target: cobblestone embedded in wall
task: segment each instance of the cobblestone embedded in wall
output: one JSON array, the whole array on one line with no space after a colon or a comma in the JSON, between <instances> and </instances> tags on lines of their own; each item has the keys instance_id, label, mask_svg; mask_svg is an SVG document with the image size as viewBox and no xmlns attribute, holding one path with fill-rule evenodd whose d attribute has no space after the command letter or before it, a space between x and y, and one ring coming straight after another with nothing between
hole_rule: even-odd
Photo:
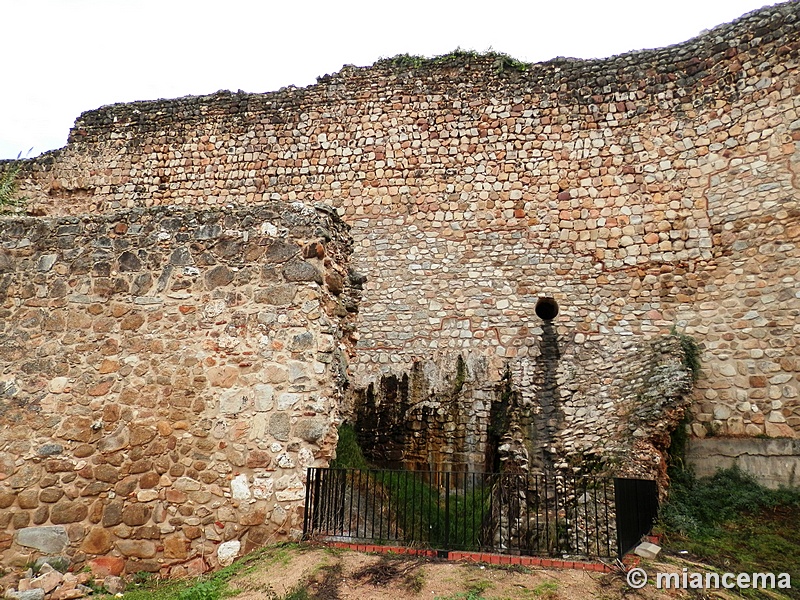
<instances>
[{"instance_id":1,"label":"cobblestone embedded in wall","mask_svg":"<svg viewBox=\"0 0 800 600\"><path fill-rule=\"evenodd\" d=\"M800 188L800 4L793 2L757 11L678 46L594 61L556 59L521 72L491 58L460 56L408 66L386 60L368 68L348 67L310 87L260 95L221 93L203 97L110 106L82 114L66 147L27 163L23 188L38 209L63 214L141 206L255 204L270 201L322 202L335 208L354 229L354 266L368 276L358 320L358 348L352 372L358 388L390 375L402 378L420 360L440 365L438 372L428 371L430 390L441 392L458 355L469 365L485 364L488 382L498 383L510 363L515 373L535 372L542 327L533 312L540 297L554 298L561 308L553 329L560 342L575 349L560 361L564 373L602 374L609 386L618 388L625 371L616 360L628 344L643 344L677 329L696 337L703 350L704 374L695 391L693 434L795 436L800 430L798 363Z\"/></svg>"},{"instance_id":2,"label":"cobblestone embedded in wall","mask_svg":"<svg viewBox=\"0 0 800 600\"><path fill-rule=\"evenodd\" d=\"M0 564L23 566L33 554L65 554L77 565L107 554L118 569L177 575L198 573L272 540L300 535L306 466L326 465L337 442L336 428L358 291L351 285L346 266L352 247L346 226L331 212L298 204L271 203L258 207L219 210L135 209L91 217L0 219Z\"/></svg>"}]
</instances>

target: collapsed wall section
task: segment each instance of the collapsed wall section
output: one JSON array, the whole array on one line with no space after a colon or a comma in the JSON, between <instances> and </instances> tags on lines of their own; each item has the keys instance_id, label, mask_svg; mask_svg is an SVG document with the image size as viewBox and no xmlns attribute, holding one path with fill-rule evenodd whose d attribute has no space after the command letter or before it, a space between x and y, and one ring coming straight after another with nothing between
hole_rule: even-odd
<instances>
[{"instance_id":1,"label":"collapsed wall section","mask_svg":"<svg viewBox=\"0 0 800 600\"><path fill-rule=\"evenodd\" d=\"M318 209L300 204L269 203L262 206L221 210L137 209L83 217L0 219L0 564L21 566L37 555L66 555L76 566L106 554L116 570L177 575L199 573L272 540L301 535L306 467L327 465L337 442L338 408L346 381L346 362L358 291L351 286L347 266L352 247L347 227L325 207Z\"/></svg>"}]
</instances>

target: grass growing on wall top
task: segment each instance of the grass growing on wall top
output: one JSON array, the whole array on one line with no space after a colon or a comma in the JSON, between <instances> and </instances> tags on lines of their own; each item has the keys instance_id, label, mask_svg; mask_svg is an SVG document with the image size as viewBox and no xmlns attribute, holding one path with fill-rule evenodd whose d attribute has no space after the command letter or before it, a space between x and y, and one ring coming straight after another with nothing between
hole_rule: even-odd
<instances>
[{"instance_id":1,"label":"grass growing on wall top","mask_svg":"<svg viewBox=\"0 0 800 600\"><path fill-rule=\"evenodd\" d=\"M17 180L20 170L20 166L16 163L12 163L10 167L6 170L0 173L0 215L21 212L24 208L26 203L23 198L16 197L17 191Z\"/></svg>"},{"instance_id":2,"label":"grass growing on wall top","mask_svg":"<svg viewBox=\"0 0 800 600\"><path fill-rule=\"evenodd\" d=\"M390 65L402 69L415 69L428 66L442 66L450 64L458 64L477 59L493 59L492 66L496 73L509 72L524 72L530 69L532 63L526 63L503 53L490 50L482 52L457 48L449 53L429 58L419 55L411 55L406 53L379 60L375 65Z\"/></svg>"}]
</instances>

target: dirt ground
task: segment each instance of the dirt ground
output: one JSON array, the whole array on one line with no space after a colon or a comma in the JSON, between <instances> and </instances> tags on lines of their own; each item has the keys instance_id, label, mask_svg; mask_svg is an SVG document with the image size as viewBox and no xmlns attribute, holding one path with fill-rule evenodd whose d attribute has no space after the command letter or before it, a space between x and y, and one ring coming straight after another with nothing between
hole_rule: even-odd
<instances>
[{"instance_id":1,"label":"dirt ground","mask_svg":"<svg viewBox=\"0 0 800 600\"><path fill-rule=\"evenodd\" d=\"M250 572L234 579L229 587L242 591L234 597L240 600L300 600L304 599L327 600L446 600L607 599L725 598L729 596L713 592L658 590L651 583L641 590L634 590L627 585L623 573L602 574L583 571L491 566L386 555L375 555L323 548L299 549L281 550L268 557ZM668 566L668 571L680 571L681 567L673 564ZM658 565L648 565L648 570L656 569Z\"/></svg>"}]
</instances>

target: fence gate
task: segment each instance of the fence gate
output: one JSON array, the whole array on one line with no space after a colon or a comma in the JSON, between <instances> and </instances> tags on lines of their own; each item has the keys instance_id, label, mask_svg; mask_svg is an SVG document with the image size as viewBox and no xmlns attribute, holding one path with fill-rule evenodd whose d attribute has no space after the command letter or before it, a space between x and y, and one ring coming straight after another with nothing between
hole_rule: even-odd
<instances>
[{"instance_id":1,"label":"fence gate","mask_svg":"<svg viewBox=\"0 0 800 600\"><path fill-rule=\"evenodd\" d=\"M426 471L422 472L358 469L327 469L309 468L307 478L304 535L305 539L418 546L441 550L479 551L562 557L612 557L627 551L650 529L657 507L655 481L601 478L579 478L549 474L471 473Z\"/></svg>"},{"instance_id":2,"label":"fence gate","mask_svg":"<svg viewBox=\"0 0 800 600\"><path fill-rule=\"evenodd\" d=\"M636 546L640 541L642 536L650 531L657 516L658 510L658 495L656 482L652 480L631 479L615 478L614 483L616 500L618 553L620 557L624 555Z\"/></svg>"}]
</instances>

